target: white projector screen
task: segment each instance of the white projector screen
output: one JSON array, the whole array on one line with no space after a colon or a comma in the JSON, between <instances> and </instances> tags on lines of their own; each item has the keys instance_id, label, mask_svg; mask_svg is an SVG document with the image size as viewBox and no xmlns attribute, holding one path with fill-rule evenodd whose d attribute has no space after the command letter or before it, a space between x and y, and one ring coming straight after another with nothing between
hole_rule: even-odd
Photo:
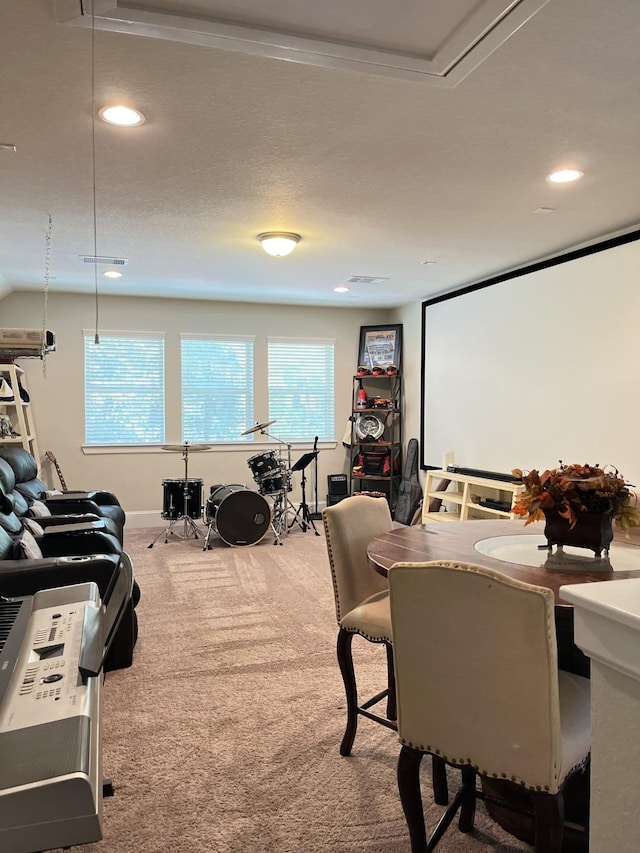
<instances>
[{"instance_id":1,"label":"white projector screen","mask_svg":"<svg viewBox=\"0 0 640 853\"><path fill-rule=\"evenodd\" d=\"M640 486L640 401L639 397L640 285L640 231L567 256L561 261L514 277L423 303L422 467L441 467L444 453L453 452L456 465L508 473L514 468L542 470L557 466L558 462L614 465L629 482Z\"/></svg>"}]
</instances>

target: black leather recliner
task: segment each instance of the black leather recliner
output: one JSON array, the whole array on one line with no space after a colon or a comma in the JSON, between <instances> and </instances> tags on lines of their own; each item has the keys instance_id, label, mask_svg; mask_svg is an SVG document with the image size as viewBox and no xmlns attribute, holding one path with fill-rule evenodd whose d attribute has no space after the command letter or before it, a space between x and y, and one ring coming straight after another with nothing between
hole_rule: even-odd
<instances>
[{"instance_id":1,"label":"black leather recliner","mask_svg":"<svg viewBox=\"0 0 640 853\"><path fill-rule=\"evenodd\" d=\"M53 517L77 514L90 514L98 518L104 518L106 530L116 536L122 545L124 538L125 513L114 493L100 490L67 492L47 498L47 486L37 477L37 463L33 456L23 448L0 446L0 489L14 500L14 510L19 517L29 514L29 507L37 500L45 504ZM47 525L57 522L47 522Z\"/></svg>"},{"instance_id":2,"label":"black leather recliner","mask_svg":"<svg viewBox=\"0 0 640 853\"><path fill-rule=\"evenodd\" d=\"M0 529L9 535L11 543L7 543L4 539L0 547L0 560L20 557L20 553L23 549L23 535L26 527L33 535L36 545L45 557L81 555L97 553L112 554L121 554L123 549L118 539L103 529L96 528L103 521L93 522L71 523L49 527L43 530L42 535L35 533L27 525L29 521L39 523L40 520L19 518L12 510L8 512L0 512ZM6 497L0 491L0 510L4 507L2 499Z\"/></svg>"},{"instance_id":3,"label":"black leather recliner","mask_svg":"<svg viewBox=\"0 0 640 853\"><path fill-rule=\"evenodd\" d=\"M24 556L26 548L23 533L26 527L34 537L36 546L45 557L71 556L96 554L123 554L123 548L117 537L109 532L105 527L108 519L86 520L92 516L83 515L29 518L25 513L27 509L26 502L18 492L14 491L8 495L4 493L2 480L11 484L12 470L0 458L0 532L5 531L10 539L3 538L0 548L0 561ZM136 606L140 598L139 586L134 579L132 595ZM33 532L36 524L43 527L41 534ZM24 511L20 516L14 511L17 504ZM47 527L48 520L54 523Z\"/></svg>"},{"instance_id":4,"label":"black leather recliner","mask_svg":"<svg viewBox=\"0 0 640 853\"><path fill-rule=\"evenodd\" d=\"M36 503L24 497L15 487L15 477L12 468L6 460L0 458L0 512L17 516L18 522L22 527L24 519L33 518L45 532L57 528L69 529L69 525L73 524L75 530L81 529L97 529L109 533L114 541L119 543L122 550L118 534L118 525L110 519L91 513L77 513L66 515L43 515L34 513ZM4 526L12 536L17 532L14 522L0 516L0 526ZM41 503L42 511L48 512L46 505Z\"/></svg>"}]
</instances>

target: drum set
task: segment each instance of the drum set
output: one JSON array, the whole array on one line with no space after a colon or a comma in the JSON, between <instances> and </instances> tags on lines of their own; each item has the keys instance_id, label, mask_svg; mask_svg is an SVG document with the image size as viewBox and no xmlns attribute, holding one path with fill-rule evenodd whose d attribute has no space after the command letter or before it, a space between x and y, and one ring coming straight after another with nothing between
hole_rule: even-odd
<instances>
[{"instance_id":1,"label":"drum set","mask_svg":"<svg viewBox=\"0 0 640 853\"><path fill-rule=\"evenodd\" d=\"M274 536L274 545L283 545L282 536L296 524L304 531L311 529L318 535L306 499L306 484L305 469L317 456L317 450L304 454L292 467L291 462L291 446L276 438L279 443L278 452L271 450L251 456L246 462L258 488L257 492L240 483L212 485L206 503L202 500L203 480L188 477L189 453L211 450L212 445L198 444L165 445L161 449L171 452L181 452L184 464L184 477L180 479L166 479L162 481L163 491L162 517L170 521L148 546L149 549L163 536L166 544L170 535L183 539L204 537L203 551L209 549L212 534L216 534L228 545L237 547L254 545L261 541L270 529ZM290 502L289 493L293 490L292 474L301 472L301 503L297 508ZM246 435L257 432L267 435L266 429L277 421L273 420L257 424L241 434ZM207 528L206 533L195 522L201 518ZM289 523L290 510L294 516Z\"/></svg>"}]
</instances>

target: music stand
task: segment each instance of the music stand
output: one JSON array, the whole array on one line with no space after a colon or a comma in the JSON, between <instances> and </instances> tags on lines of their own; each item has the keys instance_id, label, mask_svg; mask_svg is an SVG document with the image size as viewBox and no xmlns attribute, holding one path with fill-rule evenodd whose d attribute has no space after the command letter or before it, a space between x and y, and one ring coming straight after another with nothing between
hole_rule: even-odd
<instances>
[{"instance_id":1,"label":"music stand","mask_svg":"<svg viewBox=\"0 0 640 853\"><path fill-rule=\"evenodd\" d=\"M306 453L295 463L291 469L292 473L299 471L302 473L301 484L302 499L288 528L290 530L296 522L304 533L311 527L317 537L320 534L315 527L306 499L306 481L305 470L310 463L317 457L319 451L315 450Z\"/></svg>"}]
</instances>

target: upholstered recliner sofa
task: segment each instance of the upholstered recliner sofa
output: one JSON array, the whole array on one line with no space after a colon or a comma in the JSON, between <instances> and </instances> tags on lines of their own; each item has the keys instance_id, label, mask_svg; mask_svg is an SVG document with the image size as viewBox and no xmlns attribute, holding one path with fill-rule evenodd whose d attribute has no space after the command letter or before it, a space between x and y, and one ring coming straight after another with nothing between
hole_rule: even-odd
<instances>
[{"instance_id":1,"label":"upholstered recliner sofa","mask_svg":"<svg viewBox=\"0 0 640 853\"><path fill-rule=\"evenodd\" d=\"M124 535L125 513L116 496L111 492L99 490L67 492L49 496L46 484L37 477L38 470L36 461L30 453L22 448L0 446L0 489L13 500L13 509L19 517L35 514L32 510L34 503L43 504L52 517L82 514L104 519L105 529L117 537L122 545ZM48 526L59 522L48 520L42 526Z\"/></svg>"}]
</instances>

